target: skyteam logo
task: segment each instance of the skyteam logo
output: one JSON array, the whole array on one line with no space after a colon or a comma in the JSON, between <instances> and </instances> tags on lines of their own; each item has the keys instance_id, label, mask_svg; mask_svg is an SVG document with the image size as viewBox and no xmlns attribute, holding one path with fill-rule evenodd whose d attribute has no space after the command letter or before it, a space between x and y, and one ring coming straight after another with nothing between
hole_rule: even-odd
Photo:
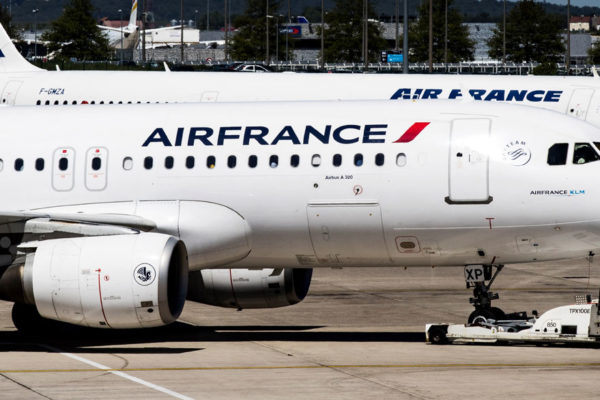
<instances>
[{"instance_id":1,"label":"skyteam logo","mask_svg":"<svg viewBox=\"0 0 600 400\"><path fill-rule=\"evenodd\" d=\"M503 158L514 166L522 166L526 164L530 161L531 157L531 152L527 146L526 142L521 140L515 140L505 145L503 152Z\"/></svg>"},{"instance_id":2,"label":"skyteam logo","mask_svg":"<svg viewBox=\"0 0 600 400\"><path fill-rule=\"evenodd\" d=\"M149 264L145 263L137 266L134 270L134 278L137 284L144 286L147 286L153 283L156 277L156 272L153 266Z\"/></svg>"}]
</instances>

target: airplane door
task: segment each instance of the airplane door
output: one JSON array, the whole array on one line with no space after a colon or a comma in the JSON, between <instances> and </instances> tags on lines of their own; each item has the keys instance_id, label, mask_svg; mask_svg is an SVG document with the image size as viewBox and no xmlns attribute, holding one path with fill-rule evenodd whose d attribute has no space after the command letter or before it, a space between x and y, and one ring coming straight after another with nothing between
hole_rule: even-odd
<instances>
[{"instance_id":1,"label":"airplane door","mask_svg":"<svg viewBox=\"0 0 600 400\"><path fill-rule=\"evenodd\" d=\"M587 121L597 126L600 126L600 90L596 90L593 95L587 112L586 121Z\"/></svg>"},{"instance_id":2,"label":"airplane door","mask_svg":"<svg viewBox=\"0 0 600 400\"><path fill-rule=\"evenodd\" d=\"M107 166L108 150L102 147L94 147L96 148L91 148L87 151L86 160L86 168L85 183L88 190L95 191L103 190L106 186L107 180Z\"/></svg>"},{"instance_id":3,"label":"airplane door","mask_svg":"<svg viewBox=\"0 0 600 400\"><path fill-rule=\"evenodd\" d=\"M5 86L1 96L1 104L6 105L14 105L17 93L20 88L22 84L22 81L9 81Z\"/></svg>"},{"instance_id":4,"label":"airplane door","mask_svg":"<svg viewBox=\"0 0 600 400\"><path fill-rule=\"evenodd\" d=\"M54 153L52 183L55 190L60 191L68 191L72 189L74 184L74 159L75 154L73 148L59 148Z\"/></svg>"},{"instance_id":5,"label":"airplane door","mask_svg":"<svg viewBox=\"0 0 600 400\"><path fill-rule=\"evenodd\" d=\"M581 89L575 89L571 97L567 114L575 117L579 119L585 120L586 118L591 99L594 93L594 89L583 88Z\"/></svg>"},{"instance_id":6,"label":"airplane door","mask_svg":"<svg viewBox=\"0 0 600 400\"><path fill-rule=\"evenodd\" d=\"M315 254L320 264L346 265L359 265L366 260L380 259L382 264L391 263L385 242L381 213L379 204L373 203L358 204L354 203L335 203L333 204L309 204L307 210L310 236Z\"/></svg>"},{"instance_id":7,"label":"airplane door","mask_svg":"<svg viewBox=\"0 0 600 400\"><path fill-rule=\"evenodd\" d=\"M489 195L488 168L489 158L488 149L491 123L490 119L462 119L453 121L450 136L449 175L449 195L445 201L450 204L489 204L493 199Z\"/></svg>"}]
</instances>

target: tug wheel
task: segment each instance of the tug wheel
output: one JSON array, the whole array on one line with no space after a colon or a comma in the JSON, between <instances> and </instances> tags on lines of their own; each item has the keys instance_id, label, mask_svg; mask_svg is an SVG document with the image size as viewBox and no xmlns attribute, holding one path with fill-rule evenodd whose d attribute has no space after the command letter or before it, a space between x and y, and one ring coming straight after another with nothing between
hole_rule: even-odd
<instances>
[{"instance_id":1,"label":"tug wheel","mask_svg":"<svg viewBox=\"0 0 600 400\"><path fill-rule=\"evenodd\" d=\"M447 332L448 326L442 326L438 325L436 326L431 326L428 333L429 335L429 343L437 345L445 344L449 343L447 336Z\"/></svg>"}]
</instances>

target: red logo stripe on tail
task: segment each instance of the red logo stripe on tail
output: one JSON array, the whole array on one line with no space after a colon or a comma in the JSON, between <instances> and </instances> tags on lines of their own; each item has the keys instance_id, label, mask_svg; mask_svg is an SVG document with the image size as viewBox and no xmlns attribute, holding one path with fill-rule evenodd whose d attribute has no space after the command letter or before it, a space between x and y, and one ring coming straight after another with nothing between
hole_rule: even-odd
<instances>
[{"instance_id":1,"label":"red logo stripe on tail","mask_svg":"<svg viewBox=\"0 0 600 400\"><path fill-rule=\"evenodd\" d=\"M431 122L415 122L411 127L407 129L399 139L393 143L408 143L415 139Z\"/></svg>"}]
</instances>

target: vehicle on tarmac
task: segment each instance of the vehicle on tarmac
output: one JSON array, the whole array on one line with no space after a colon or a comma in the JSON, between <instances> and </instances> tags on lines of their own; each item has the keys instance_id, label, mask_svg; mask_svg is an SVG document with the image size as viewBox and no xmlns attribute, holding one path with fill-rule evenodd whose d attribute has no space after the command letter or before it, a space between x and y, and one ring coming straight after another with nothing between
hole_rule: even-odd
<instances>
[{"instance_id":1,"label":"vehicle on tarmac","mask_svg":"<svg viewBox=\"0 0 600 400\"><path fill-rule=\"evenodd\" d=\"M600 344L600 310L598 304L598 299L592 300L589 294L584 301L577 301L576 304L561 306L550 310L539 316L535 310L531 319L524 312L505 316L506 319L494 320L479 316L470 324L426 324L426 342L433 344L444 344L455 343L459 344L478 343L499 343L512 344L535 343L558 344Z\"/></svg>"}]
</instances>

